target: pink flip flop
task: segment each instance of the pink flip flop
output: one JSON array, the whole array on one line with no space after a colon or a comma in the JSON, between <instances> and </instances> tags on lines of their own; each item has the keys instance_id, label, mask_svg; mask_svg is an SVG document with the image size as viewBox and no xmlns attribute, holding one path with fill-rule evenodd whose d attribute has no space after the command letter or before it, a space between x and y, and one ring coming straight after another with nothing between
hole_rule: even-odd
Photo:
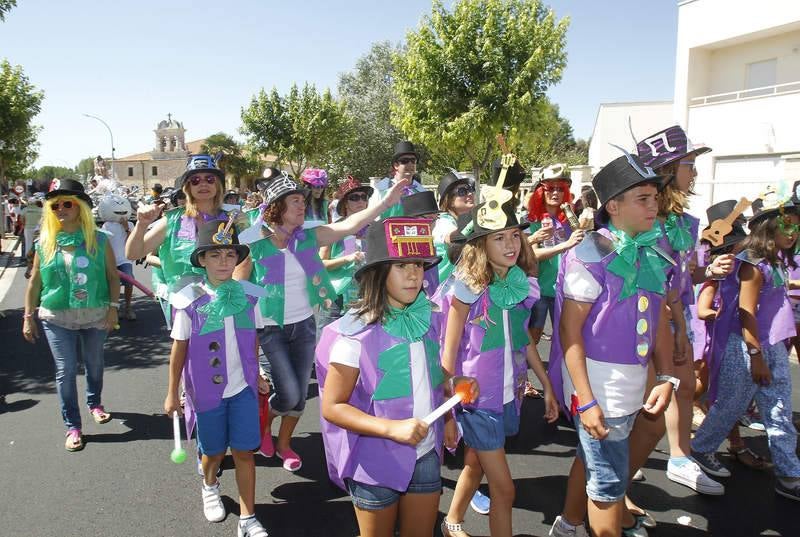
<instances>
[{"instance_id":1,"label":"pink flip flop","mask_svg":"<svg viewBox=\"0 0 800 537\"><path fill-rule=\"evenodd\" d=\"M302 466L302 461L297 453L290 448L283 451L275 451L278 457L283 460L283 468L290 472L295 472L299 470Z\"/></svg>"}]
</instances>

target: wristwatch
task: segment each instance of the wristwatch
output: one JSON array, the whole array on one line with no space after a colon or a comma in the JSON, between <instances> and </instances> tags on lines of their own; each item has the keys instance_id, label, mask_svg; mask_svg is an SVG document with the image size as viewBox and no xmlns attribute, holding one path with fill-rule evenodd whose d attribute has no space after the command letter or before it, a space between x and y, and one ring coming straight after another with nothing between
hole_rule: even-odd
<instances>
[{"instance_id":1,"label":"wristwatch","mask_svg":"<svg viewBox=\"0 0 800 537\"><path fill-rule=\"evenodd\" d=\"M673 391L677 391L680 384L680 379L676 378L676 377L664 374L655 376L657 383L668 382L673 385Z\"/></svg>"},{"instance_id":2,"label":"wristwatch","mask_svg":"<svg viewBox=\"0 0 800 537\"><path fill-rule=\"evenodd\" d=\"M748 348L747 351L748 355L753 356L761 355L762 351L760 348Z\"/></svg>"}]
</instances>

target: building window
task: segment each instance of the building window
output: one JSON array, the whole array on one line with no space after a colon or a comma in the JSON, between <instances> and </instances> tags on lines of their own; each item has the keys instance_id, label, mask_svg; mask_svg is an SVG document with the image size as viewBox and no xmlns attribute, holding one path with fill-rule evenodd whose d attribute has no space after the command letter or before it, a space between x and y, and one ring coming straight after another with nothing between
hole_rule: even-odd
<instances>
[{"instance_id":1,"label":"building window","mask_svg":"<svg viewBox=\"0 0 800 537\"><path fill-rule=\"evenodd\" d=\"M152 166L151 169L151 176L155 177L156 176L158 175L158 170L157 166Z\"/></svg>"},{"instance_id":2,"label":"building window","mask_svg":"<svg viewBox=\"0 0 800 537\"><path fill-rule=\"evenodd\" d=\"M127 169L127 176L129 177L133 177L134 173L133 171L133 167L129 166Z\"/></svg>"},{"instance_id":3,"label":"building window","mask_svg":"<svg viewBox=\"0 0 800 537\"><path fill-rule=\"evenodd\" d=\"M761 88L773 86L777 83L777 59L773 59L746 64L745 90L751 90L755 88ZM756 96L762 93L758 91L753 92L747 92L746 96Z\"/></svg>"}]
</instances>

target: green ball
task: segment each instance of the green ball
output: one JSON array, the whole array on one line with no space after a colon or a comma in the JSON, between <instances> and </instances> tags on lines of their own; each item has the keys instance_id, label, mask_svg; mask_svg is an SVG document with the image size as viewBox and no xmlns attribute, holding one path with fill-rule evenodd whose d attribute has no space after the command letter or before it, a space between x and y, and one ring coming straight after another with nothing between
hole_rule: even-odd
<instances>
[{"instance_id":1,"label":"green ball","mask_svg":"<svg viewBox=\"0 0 800 537\"><path fill-rule=\"evenodd\" d=\"M172 450L170 457L172 462L176 464L180 464L186 461L186 451L182 448L178 448Z\"/></svg>"}]
</instances>

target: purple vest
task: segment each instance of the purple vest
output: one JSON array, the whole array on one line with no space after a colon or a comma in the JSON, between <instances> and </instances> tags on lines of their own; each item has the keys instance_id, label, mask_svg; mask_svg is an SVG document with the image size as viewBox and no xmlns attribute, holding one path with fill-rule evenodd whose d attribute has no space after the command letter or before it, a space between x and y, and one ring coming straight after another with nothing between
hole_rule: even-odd
<instances>
[{"instance_id":1,"label":"purple vest","mask_svg":"<svg viewBox=\"0 0 800 537\"><path fill-rule=\"evenodd\" d=\"M585 355L593 360L618 364L639 364L645 368L652 356L662 303L664 296L657 293L638 289L636 294L619 301L623 285L622 278L608 271L607 267L618 254L613 253L597 263L584 263L577 258L575 249L571 249L563 256L559 269L556 285L555 316L548 373L558 400L564 404L562 365L564 358L559 329L564 298L564 280L567 267L575 263L582 265L593 277L600 286L601 292L593 304L582 329ZM597 231L610 239L611 233L604 228ZM658 244L663 250L666 242L662 237ZM668 281L674 268L669 268Z\"/></svg>"},{"instance_id":2,"label":"purple vest","mask_svg":"<svg viewBox=\"0 0 800 537\"><path fill-rule=\"evenodd\" d=\"M684 305L689 305L695 303L695 297L693 291L693 286L692 275L689 269L689 261L695 253L695 247L683 252L673 250L668 240L660 244L664 250L671 254L677 264L678 270L673 271L672 276L669 281L669 285L670 289L678 288L681 301ZM693 240L693 244L697 245L699 225L699 219L689 214L684 212L682 217L684 221L689 223L689 230ZM666 232L664 223L660 223L663 235L666 237Z\"/></svg>"},{"instance_id":3,"label":"purple vest","mask_svg":"<svg viewBox=\"0 0 800 537\"><path fill-rule=\"evenodd\" d=\"M698 318L697 304L693 304L689 307L691 314L691 319L690 324L694 339L692 346L693 352L693 360L696 362L704 359L710 351L711 339L715 320L702 320ZM718 286L712 302L713 309L720 313L720 295L719 286ZM700 286L701 292L704 287Z\"/></svg>"},{"instance_id":4,"label":"purple vest","mask_svg":"<svg viewBox=\"0 0 800 537\"><path fill-rule=\"evenodd\" d=\"M402 492L407 490L417 460L416 447L398 443L387 438L363 435L349 431L327 421L321 414L320 419L329 477L335 484L346 490L343 480L350 478L361 483L385 487ZM373 400L373 395L385 373L378 366L378 350L384 350L399 345L409 345L408 341L389 336L380 324L365 325L349 313L324 328L316 350L316 369L321 401L329 365L330 351L334 343L340 338L350 338L360 343L359 376L348 403L366 413L377 417L395 420L407 419L413 417L413 396ZM442 314L433 311L430 327L423 339L438 343ZM433 425L436 452L441 458L443 441L443 420L437 420ZM431 386L433 409L443 403L443 387Z\"/></svg>"}]
</instances>

